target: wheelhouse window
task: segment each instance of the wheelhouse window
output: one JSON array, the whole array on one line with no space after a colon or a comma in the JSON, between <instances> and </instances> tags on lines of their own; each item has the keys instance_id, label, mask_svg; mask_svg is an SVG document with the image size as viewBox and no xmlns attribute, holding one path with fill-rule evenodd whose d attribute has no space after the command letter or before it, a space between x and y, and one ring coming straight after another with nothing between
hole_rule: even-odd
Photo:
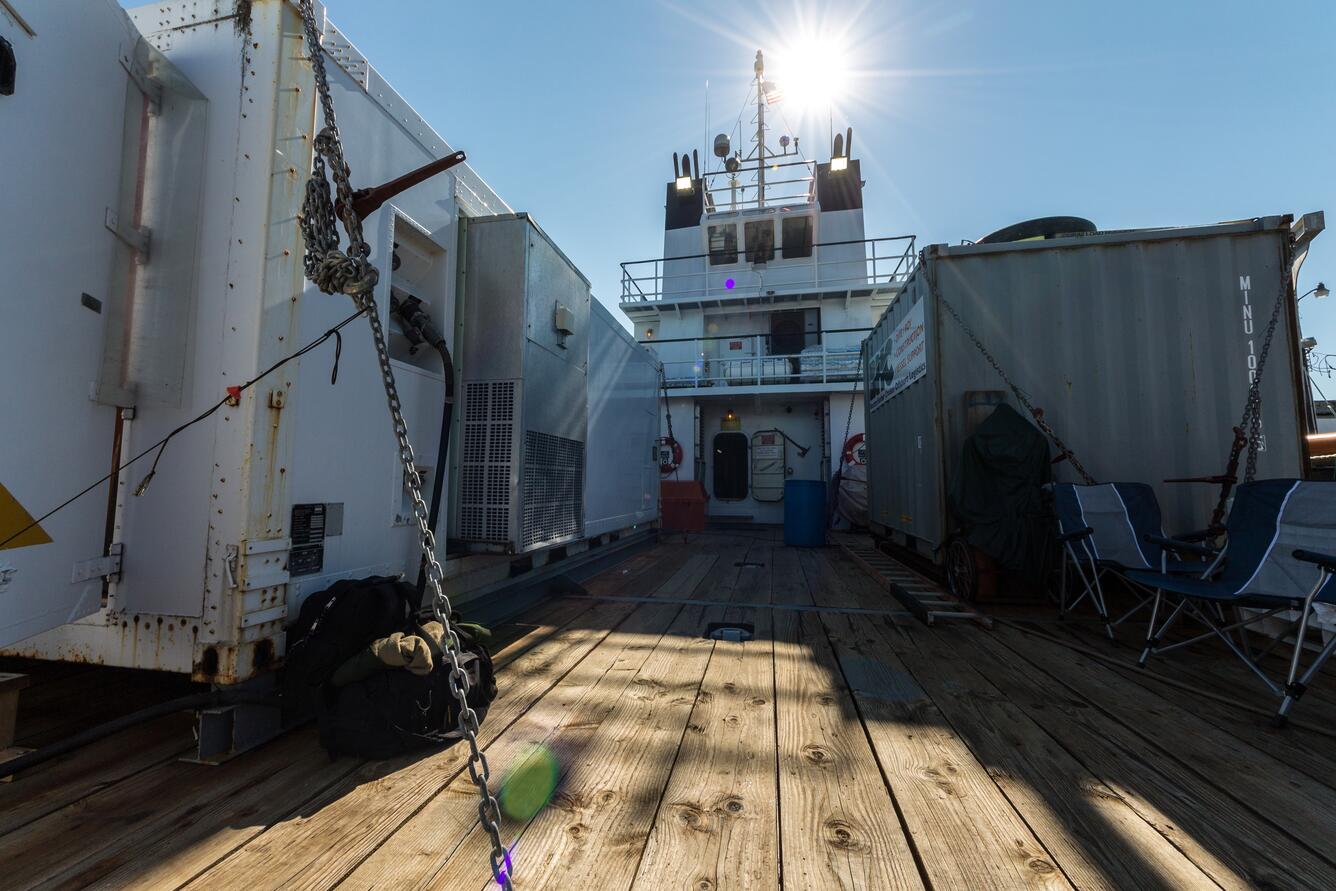
<instances>
[{"instance_id":1,"label":"wheelhouse window","mask_svg":"<svg viewBox=\"0 0 1336 891\"><path fill-rule=\"evenodd\" d=\"M745 240L747 261L751 263L766 263L774 258L774 225L772 219L745 222Z\"/></svg>"},{"instance_id":2,"label":"wheelhouse window","mask_svg":"<svg viewBox=\"0 0 1336 891\"><path fill-rule=\"evenodd\" d=\"M737 232L735 224L708 225L708 244L710 265L719 265L732 264L738 262L738 253Z\"/></svg>"},{"instance_id":3,"label":"wheelhouse window","mask_svg":"<svg viewBox=\"0 0 1336 891\"><path fill-rule=\"evenodd\" d=\"M803 215L787 217L782 220L782 241L781 249L783 259L805 258L812 256L813 232L812 217Z\"/></svg>"}]
</instances>

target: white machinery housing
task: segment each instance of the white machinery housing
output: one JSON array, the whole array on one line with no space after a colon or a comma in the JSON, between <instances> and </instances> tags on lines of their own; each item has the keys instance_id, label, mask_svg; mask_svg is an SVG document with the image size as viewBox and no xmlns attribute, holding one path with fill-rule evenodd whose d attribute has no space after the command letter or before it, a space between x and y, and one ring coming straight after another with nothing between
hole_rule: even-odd
<instances>
[{"instance_id":1,"label":"white machinery housing","mask_svg":"<svg viewBox=\"0 0 1336 891\"><path fill-rule=\"evenodd\" d=\"M158 440L352 314L351 300L319 293L304 281L298 216L320 119L297 6L284 0L198 0L183 22L178 2L122 11L110 0L25 4L27 31L0 14L0 28L17 51L16 95L0 98L4 115L24 125L0 129L7 199L42 213L3 215L3 259L11 277L0 311L0 364L7 379L24 381L4 398L0 462L0 529L17 530ZM417 572L417 539L366 320L345 327L337 363L334 339L265 378L171 440L141 498L153 453L0 549L0 645L6 653L191 673L197 680L232 684L262 671L284 654L284 625L304 597L343 577ZM430 351L413 352L388 313L392 289L417 295L442 331L453 332L460 218L509 212L509 208L463 164L400 195L366 219L366 235L381 276L375 295L427 496L448 477L435 463L445 387L440 360ZM358 186L379 184L454 151L383 80L316 6L347 155ZM395 242L402 263L391 269Z\"/></svg>"},{"instance_id":2,"label":"white machinery housing","mask_svg":"<svg viewBox=\"0 0 1336 891\"><path fill-rule=\"evenodd\" d=\"M508 214L470 221L467 227L467 275L464 293L462 424L457 536L462 540L517 553L583 538L585 451L590 298L589 282L527 214Z\"/></svg>"}]
</instances>

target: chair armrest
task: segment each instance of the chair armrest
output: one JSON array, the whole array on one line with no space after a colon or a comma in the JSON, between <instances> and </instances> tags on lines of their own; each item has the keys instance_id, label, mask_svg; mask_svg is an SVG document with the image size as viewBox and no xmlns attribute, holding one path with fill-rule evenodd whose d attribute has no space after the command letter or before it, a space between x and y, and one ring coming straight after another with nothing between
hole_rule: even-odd
<instances>
[{"instance_id":1,"label":"chair armrest","mask_svg":"<svg viewBox=\"0 0 1336 891\"><path fill-rule=\"evenodd\" d=\"M1163 548L1177 552L1212 558L1218 554L1217 550L1205 546L1171 538L1147 534L1143 539L1150 543L1159 545Z\"/></svg>"},{"instance_id":2,"label":"chair armrest","mask_svg":"<svg viewBox=\"0 0 1336 891\"><path fill-rule=\"evenodd\" d=\"M1069 533L1058 535L1058 542L1064 543L1083 538L1093 534L1094 531L1092 527L1086 527L1081 529L1075 530Z\"/></svg>"},{"instance_id":3,"label":"chair armrest","mask_svg":"<svg viewBox=\"0 0 1336 891\"><path fill-rule=\"evenodd\" d=\"M1292 556L1296 559L1304 562L1308 562L1316 564L1329 572L1336 572L1336 556L1308 550L1301 549L1297 549L1292 552Z\"/></svg>"},{"instance_id":4,"label":"chair armrest","mask_svg":"<svg viewBox=\"0 0 1336 891\"><path fill-rule=\"evenodd\" d=\"M1219 530L1207 529L1178 533L1169 537L1174 540L1182 542L1200 542L1208 539L1214 536Z\"/></svg>"}]
</instances>

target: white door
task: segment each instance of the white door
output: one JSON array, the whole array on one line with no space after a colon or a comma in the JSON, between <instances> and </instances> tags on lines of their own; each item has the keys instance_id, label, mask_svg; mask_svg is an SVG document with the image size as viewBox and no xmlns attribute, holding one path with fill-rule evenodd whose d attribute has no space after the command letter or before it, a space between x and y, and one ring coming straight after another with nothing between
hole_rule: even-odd
<instances>
[{"instance_id":1,"label":"white door","mask_svg":"<svg viewBox=\"0 0 1336 891\"><path fill-rule=\"evenodd\" d=\"M786 441L782 433L777 430L755 432L752 437L752 472L751 493L754 500L762 502L777 502L783 499L785 482L787 475Z\"/></svg>"}]
</instances>

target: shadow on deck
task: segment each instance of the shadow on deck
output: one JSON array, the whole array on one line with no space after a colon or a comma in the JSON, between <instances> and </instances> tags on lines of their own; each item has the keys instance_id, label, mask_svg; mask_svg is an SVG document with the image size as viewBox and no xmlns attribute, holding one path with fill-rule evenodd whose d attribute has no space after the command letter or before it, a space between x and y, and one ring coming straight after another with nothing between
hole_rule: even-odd
<instances>
[{"instance_id":1,"label":"shadow on deck","mask_svg":"<svg viewBox=\"0 0 1336 891\"><path fill-rule=\"evenodd\" d=\"M552 801L532 819L506 825L518 888L934 888L1336 888L1336 744L1336 695L1319 680L1298 713L1307 725L1272 731L1261 714L1231 701L1268 705L1250 679L1212 647L1163 659L1153 674L1132 669L1133 651L1101 639L1085 622L1054 622L1048 609L1010 615L992 628L918 625L839 551L784 549L771 529L670 536L544 603L498 630L499 695L482 735L497 778L542 743L562 767ZM487 887L492 882L463 756L458 748L385 762L330 761L306 727L217 769L182 763L188 720L182 715L135 728L0 786L0 887ZM105 705L128 681L113 670L41 666L20 718L50 735L77 722L91 688ZM746 643L715 642L703 636L711 622L750 622L757 636Z\"/></svg>"}]
</instances>

